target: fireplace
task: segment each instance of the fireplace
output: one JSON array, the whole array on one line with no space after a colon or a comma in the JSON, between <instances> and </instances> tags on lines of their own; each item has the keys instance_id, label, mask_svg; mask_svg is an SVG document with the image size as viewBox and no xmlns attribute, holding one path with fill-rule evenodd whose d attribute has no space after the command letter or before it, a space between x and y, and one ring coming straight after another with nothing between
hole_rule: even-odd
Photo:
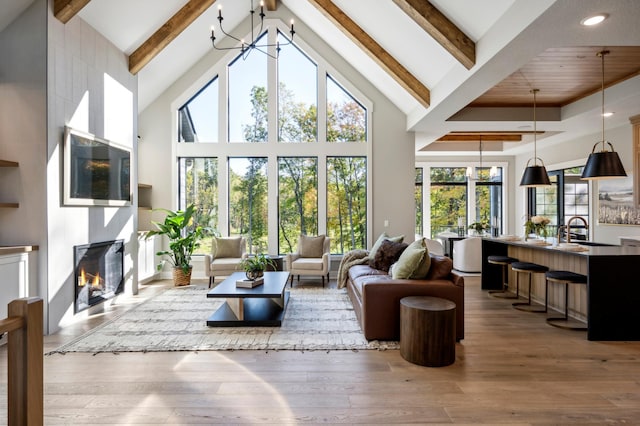
<instances>
[{"instance_id":1,"label":"fireplace","mask_svg":"<svg viewBox=\"0 0 640 426\"><path fill-rule=\"evenodd\" d=\"M75 308L73 312L77 313L111 298L123 291L124 283L124 239L77 246L74 246L75 282Z\"/></svg>"}]
</instances>

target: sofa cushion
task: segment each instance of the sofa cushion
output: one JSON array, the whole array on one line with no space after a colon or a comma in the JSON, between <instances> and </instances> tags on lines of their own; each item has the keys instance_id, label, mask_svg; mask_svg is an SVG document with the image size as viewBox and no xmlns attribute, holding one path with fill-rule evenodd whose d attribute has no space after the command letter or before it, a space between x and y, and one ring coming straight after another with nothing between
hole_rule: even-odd
<instances>
[{"instance_id":1,"label":"sofa cushion","mask_svg":"<svg viewBox=\"0 0 640 426\"><path fill-rule=\"evenodd\" d=\"M452 261L449 257L437 255L430 254L431 264L426 279L431 280L443 280L450 279L450 275L452 270Z\"/></svg>"},{"instance_id":2,"label":"sofa cushion","mask_svg":"<svg viewBox=\"0 0 640 426\"><path fill-rule=\"evenodd\" d=\"M242 255L242 249L241 245L242 237L214 237L215 247L215 258L240 258Z\"/></svg>"},{"instance_id":3,"label":"sofa cushion","mask_svg":"<svg viewBox=\"0 0 640 426\"><path fill-rule=\"evenodd\" d=\"M364 265L355 265L349 268L348 273L349 278L354 281L358 278L363 276L376 275L380 275L384 276L389 281L389 275L384 271L373 268L367 264Z\"/></svg>"},{"instance_id":4,"label":"sofa cushion","mask_svg":"<svg viewBox=\"0 0 640 426\"><path fill-rule=\"evenodd\" d=\"M378 238L372 247L369 253L369 259L372 260L374 259L377 252L383 241L388 240L392 241L393 242L403 242L404 236L405 235L402 235L394 237L389 237L387 233L383 232Z\"/></svg>"},{"instance_id":5,"label":"sofa cushion","mask_svg":"<svg viewBox=\"0 0 640 426\"><path fill-rule=\"evenodd\" d=\"M307 258L321 258L323 255L323 249L324 245L325 235L316 236L312 236L300 235L298 248L298 252L300 257Z\"/></svg>"},{"instance_id":6,"label":"sofa cushion","mask_svg":"<svg viewBox=\"0 0 640 426\"><path fill-rule=\"evenodd\" d=\"M373 259L370 259L369 264L371 267L382 271L388 271L390 266L398 260L403 251L407 248L407 244L402 242L395 242L385 238L382 242Z\"/></svg>"},{"instance_id":7,"label":"sofa cushion","mask_svg":"<svg viewBox=\"0 0 640 426\"><path fill-rule=\"evenodd\" d=\"M396 279L420 279L426 277L430 267L431 259L428 252L425 241L421 238L412 243L403 251L398 260L393 266L390 271L393 278Z\"/></svg>"},{"instance_id":8,"label":"sofa cushion","mask_svg":"<svg viewBox=\"0 0 640 426\"><path fill-rule=\"evenodd\" d=\"M322 271L323 267L323 262L322 258L303 258L301 257L292 262L293 269L300 270Z\"/></svg>"}]
</instances>

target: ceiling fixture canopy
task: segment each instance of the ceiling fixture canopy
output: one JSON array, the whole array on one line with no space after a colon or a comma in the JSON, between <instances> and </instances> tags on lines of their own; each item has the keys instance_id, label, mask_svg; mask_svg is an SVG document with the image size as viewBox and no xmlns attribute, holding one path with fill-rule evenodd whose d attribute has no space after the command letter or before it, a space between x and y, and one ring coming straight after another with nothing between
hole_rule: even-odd
<instances>
[{"instance_id":1,"label":"ceiling fixture canopy","mask_svg":"<svg viewBox=\"0 0 640 426\"><path fill-rule=\"evenodd\" d=\"M294 28L294 22L292 18L289 34L290 33L291 38L287 39L286 43L280 43L279 41L274 44L264 43L266 44L258 44L263 32L264 20L265 16L264 9L264 0L260 0L260 11L259 15L260 19L260 27L256 33L255 30L254 16L257 9L253 5L253 0L250 0L250 29L251 39L250 43L241 38L236 37L224 30L222 23L224 19L222 15L222 5L218 6L218 19L220 31L226 36L240 43L240 46L228 47L221 47L215 44L216 40L214 26L211 27L211 34L210 38L214 49L219 50L239 50L243 59L247 58L251 51L256 50L274 59L278 59L279 54L281 47L291 44L295 33ZM271 47L275 47L275 54L268 51Z\"/></svg>"},{"instance_id":2,"label":"ceiling fixture canopy","mask_svg":"<svg viewBox=\"0 0 640 426\"><path fill-rule=\"evenodd\" d=\"M601 86L602 100L601 104L602 128L602 140L595 143L583 171L581 178L586 180L607 179L623 177L627 176L621 161L618 155L614 150L613 146L610 142L605 140L604 127L605 129L604 121L605 117L604 110L604 57L611 52L604 50L596 54L601 57L602 67L602 77ZM596 147L601 144L602 150L596 153ZM607 144L610 149L607 148Z\"/></svg>"},{"instance_id":3,"label":"ceiling fixture canopy","mask_svg":"<svg viewBox=\"0 0 640 426\"><path fill-rule=\"evenodd\" d=\"M536 114L536 95L539 89L532 89L531 92L534 98L533 109L533 124L534 128L533 132L534 136L534 157L529 159L521 179L520 186L529 187L538 187L551 185L545 166L541 158L537 157L537 137ZM533 159L533 165L531 163Z\"/></svg>"},{"instance_id":4,"label":"ceiling fixture canopy","mask_svg":"<svg viewBox=\"0 0 640 426\"><path fill-rule=\"evenodd\" d=\"M480 168L476 169L472 166L468 166L466 171L466 175L468 179L474 181L481 180L480 175L479 177L477 173L477 169L482 170L483 166L483 150L482 135L479 138L479 167ZM498 171L496 166L492 166L489 172L489 176L492 178L498 175Z\"/></svg>"}]
</instances>

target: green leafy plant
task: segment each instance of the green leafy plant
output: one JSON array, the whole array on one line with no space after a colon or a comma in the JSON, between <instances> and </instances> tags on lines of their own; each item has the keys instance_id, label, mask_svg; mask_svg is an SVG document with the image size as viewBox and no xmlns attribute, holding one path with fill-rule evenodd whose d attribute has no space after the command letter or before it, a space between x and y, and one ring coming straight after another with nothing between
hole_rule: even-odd
<instances>
[{"instance_id":1,"label":"green leafy plant","mask_svg":"<svg viewBox=\"0 0 640 426\"><path fill-rule=\"evenodd\" d=\"M155 209L166 212L166 216L163 222L151 222L156 226L157 230L152 230L147 233L146 238L156 235L166 235L169 240L169 250L158 251L156 255L166 257L157 267L158 271L163 268L165 260L169 261L173 267L180 268L186 275L191 268L191 258L193 253L200 245L199 241L206 230L200 226L193 226L193 217L196 211L194 204L191 204L184 210L173 211L165 209Z\"/></svg>"},{"instance_id":2,"label":"green leafy plant","mask_svg":"<svg viewBox=\"0 0 640 426\"><path fill-rule=\"evenodd\" d=\"M262 253L250 256L242 260L241 265L245 272L263 272L270 265L274 270L276 266L274 261Z\"/></svg>"}]
</instances>

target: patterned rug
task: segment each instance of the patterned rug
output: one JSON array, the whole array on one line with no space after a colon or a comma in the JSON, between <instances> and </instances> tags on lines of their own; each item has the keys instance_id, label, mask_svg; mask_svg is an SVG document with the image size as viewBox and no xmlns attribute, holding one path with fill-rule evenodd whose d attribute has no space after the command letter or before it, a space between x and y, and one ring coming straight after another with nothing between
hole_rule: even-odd
<instances>
[{"instance_id":1,"label":"patterned rug","mask_svg":"<svg viewBox=\"0 0 640 426\"><path fill-rule=\"evenodd\" d=\"M399 349L398 342L367 341L362 334L351 303L345 290L296 287L290 289L290 298L281 327L207 327L206 319L223 303L223 299L207 299L207 286L192 285L184 287L171 288L49 353L86 352L90 353L113 352L199 351L214 350L372 350Z\"/></svg>"}]
</instances>

